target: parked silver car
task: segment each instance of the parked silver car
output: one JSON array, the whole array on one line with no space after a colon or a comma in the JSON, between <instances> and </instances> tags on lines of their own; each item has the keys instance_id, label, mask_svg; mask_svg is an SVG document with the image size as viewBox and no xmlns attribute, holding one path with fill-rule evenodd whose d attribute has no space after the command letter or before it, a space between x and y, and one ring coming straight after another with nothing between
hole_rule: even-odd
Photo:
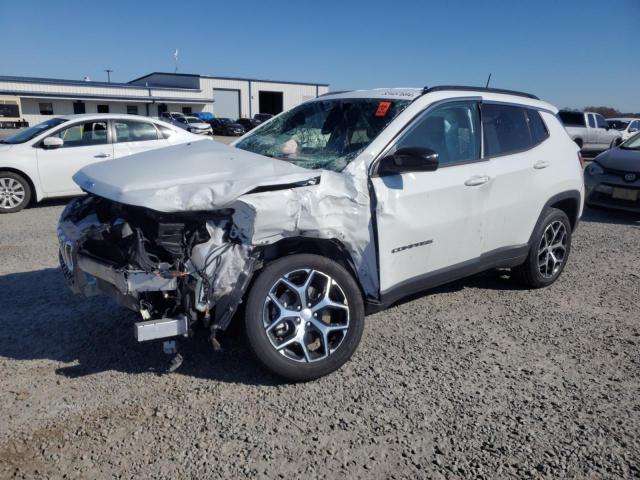
<instances>
[{"instance_id":1,"label":"parked silver car","mask_svg":"<svg viewBox=\"0 0 640 480\"><path fill-rule=\"evenodd\" d=\"M195 134L209 135L213 134L212 128L210 124L196 117L190 116L185 116L176 118L173 123L177 126Z\"/></svg>"}]
</instances>

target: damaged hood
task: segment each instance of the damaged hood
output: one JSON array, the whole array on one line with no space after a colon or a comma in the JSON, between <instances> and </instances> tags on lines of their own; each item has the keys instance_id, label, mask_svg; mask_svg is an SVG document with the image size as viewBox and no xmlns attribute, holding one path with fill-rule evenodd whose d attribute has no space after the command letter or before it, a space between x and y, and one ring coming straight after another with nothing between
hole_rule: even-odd
<instances>
[{"instance_id":1,"label":"damaged hood","mask_svg":"<svg viewBox=\"0 0 640 480\"><path fill-rule=\"evenodd\" d=\"M85 191L121 203L144 207L163 212L200 211L222 208L238 197L259 187L293 184L310 180L320 175L319 171L305 169L288 162L270 158L205 139L193 142L150 151L110 161L93 164L83 168L73 176L73 180Z\"/></svg>"}]
</instances>

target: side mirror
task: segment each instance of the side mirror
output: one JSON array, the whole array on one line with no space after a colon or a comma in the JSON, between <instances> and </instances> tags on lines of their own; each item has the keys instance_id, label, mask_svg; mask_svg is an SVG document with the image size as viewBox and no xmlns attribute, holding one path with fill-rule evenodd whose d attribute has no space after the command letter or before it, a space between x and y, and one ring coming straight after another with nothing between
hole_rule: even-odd
<instances>
[{"instance_id":1,"label":"side mirror","mask_svg":"<svg viewBox=\"0 0 640 480\"><path fill-rule=\"evenodd\" d=\"M47 149L54 149L62 147L64 144L64 140L58 137L52 136L44 139L42 143L42 146Z\"/></svg>"},{"instance_id":2,"label":"side mirror","mask_svg":"<svg viewBox=\"0 0 640 480\"><path fill-rule=\"evenodd\" d=\"M381 176L388 175L393 175L408 172L425 172L437 170L439 164L438 153L431 149L420 147L401 147L392 154L382 158L378 168L378 172Z\"/></svg>"}]
</instances>

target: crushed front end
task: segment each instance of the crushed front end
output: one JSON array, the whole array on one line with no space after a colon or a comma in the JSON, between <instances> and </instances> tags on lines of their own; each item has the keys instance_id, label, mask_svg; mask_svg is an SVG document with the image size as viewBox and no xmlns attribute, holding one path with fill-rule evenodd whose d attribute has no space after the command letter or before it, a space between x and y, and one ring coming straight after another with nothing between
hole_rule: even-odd
<instances>
[{"instance_id":1,"label":"crushed front end","mask_svg":"<svg viewBox=\"0 0 640 480\"><path fill-rule=\"evenodd\" d=\"M227 327L247 287L255 268L257 257L252 246L245 242L233 225L231 209L205 212L163 213L140 207L125 205L100 197L90 195L72 201L63 211L58 228L61 268L73 291L87 296L100 294L109 296L118 303L139 313L142 317L135 327L136 337L139 341L188 335L198 322L211 330L214 344L216 332Z\"/></svg>"}]
</instances>

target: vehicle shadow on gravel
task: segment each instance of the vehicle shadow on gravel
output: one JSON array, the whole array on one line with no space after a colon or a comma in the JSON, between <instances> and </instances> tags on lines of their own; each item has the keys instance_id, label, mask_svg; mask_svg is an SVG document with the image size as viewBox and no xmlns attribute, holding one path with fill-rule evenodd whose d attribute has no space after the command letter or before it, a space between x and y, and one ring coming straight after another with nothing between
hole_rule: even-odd
<instances>
[{"instance_id":1,"label":"vehicle shadow on gravel","mask_svg":"<svg viewBox=\"0 0 640 480\"><path fill-rule=\"evenodd\" d=\"M438 294L457 292L466 288L490 290L514 291L527 290L529 289L511 278L509 269L494 269L483 272L437 287L402 298L393 304L393 306L399 306L416 300L425 297Z\"/></svg>"},{"instance_id":2,"label":"vehicle shadow on gravel","mask_svg":"<svg viewBox=\"0 0 640 480\"><path fill-rule=\"evenodd\" d=\"M0 289L3 299L0 315L0 356L17 360L47 360L68 364L51 370L52 374L75 378L111 371L117 371L129 374L164 374L172 358L162 352L162 341L137 343L133 335L133 323L139 319L135 313L117 306L109 299L98 297L86 298L70 293L58 268L40 270L0 276ZM238 334L239 327L234 327L221 339L222 351L214 351L203 332L192 339L178 340L178 350L185 360L175 374L225 382L258 385L279 385L282 381L260 369Z\"/></svg>"},{"instance_id":3,"label":"vehicle shadow on gravel","mask_svg":"<svg viewBox=\"0 0 640 480\"><path fill-rule=\"evenodd\" d=\"M585 207L581 221L593 223L604 223L622 225L640 226L640 213L629 212L603 209L597 209Z\"/></svg>"}]
</instances>

